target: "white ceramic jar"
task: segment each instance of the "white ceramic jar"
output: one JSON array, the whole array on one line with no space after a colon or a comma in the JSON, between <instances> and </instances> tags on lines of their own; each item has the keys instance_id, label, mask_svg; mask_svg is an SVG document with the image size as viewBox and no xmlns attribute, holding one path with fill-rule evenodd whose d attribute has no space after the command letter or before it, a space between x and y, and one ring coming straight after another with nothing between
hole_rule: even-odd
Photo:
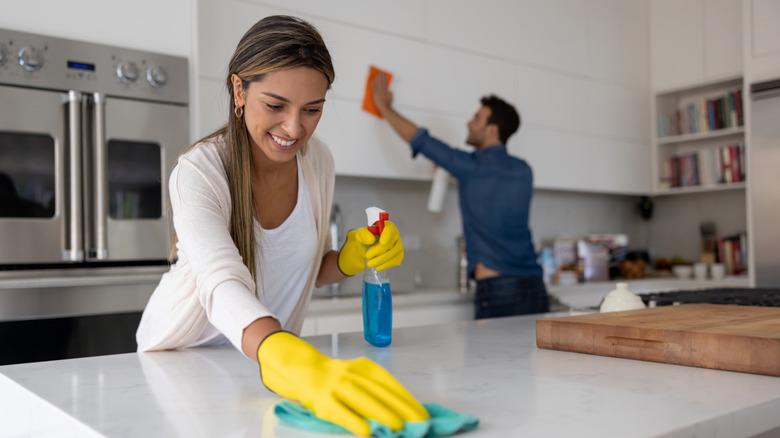
<instances>
[{"instance_id":1,"label":"white ceramic jar","mask_svg":"<svg viewBox=\"0 0 780 438\"><path fill-rule=\"evenodd\" d=\"M600 308L600 312L607 312L644 309L645 305L641 298L629 290L627 283L617 283L616 288L607 294L602 303Z\"/></svg>"}]
</instances>

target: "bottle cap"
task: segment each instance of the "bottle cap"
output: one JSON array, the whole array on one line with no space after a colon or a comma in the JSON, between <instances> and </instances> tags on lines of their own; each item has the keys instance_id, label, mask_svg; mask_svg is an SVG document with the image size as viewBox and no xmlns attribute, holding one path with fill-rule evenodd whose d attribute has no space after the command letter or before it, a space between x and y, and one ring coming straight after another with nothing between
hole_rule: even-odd
<instances>
[{"instance_id":1,"label":"bottle cap","mask_svg":"<svg viewBox=\"0 0 780 438\"><path fill-rule=\"evenodd\" d=\"M376 236L380 236L384 228L384 222L389 219L389 213L377 207L370 207L365 210L367 218L367 222L369 231Z\"/></svg>"}]
</instances>

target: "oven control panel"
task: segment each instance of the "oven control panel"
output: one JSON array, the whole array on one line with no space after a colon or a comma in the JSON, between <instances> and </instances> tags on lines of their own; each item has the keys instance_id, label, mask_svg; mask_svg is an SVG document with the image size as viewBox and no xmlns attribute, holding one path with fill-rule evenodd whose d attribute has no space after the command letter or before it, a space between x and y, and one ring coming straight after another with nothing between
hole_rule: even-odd
<instances>
[{"instance_id":1,"label":"oven control panel","mask_svg":"<svg viewBox=\"0 0 780 438\"><path fill-rule=\"evenodd\" d=\"M162 54L26 33L4 29L0 29L0 84L20 85L40 88L97 92L123 97L129 97L184 104L188 103L188 64L186 58Z\"/></svg>"}]
</instances>

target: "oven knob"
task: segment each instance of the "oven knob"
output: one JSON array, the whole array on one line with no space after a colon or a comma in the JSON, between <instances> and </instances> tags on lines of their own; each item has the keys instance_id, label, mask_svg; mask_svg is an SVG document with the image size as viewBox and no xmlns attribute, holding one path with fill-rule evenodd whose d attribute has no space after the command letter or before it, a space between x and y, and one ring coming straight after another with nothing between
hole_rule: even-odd
<instances>
[{"instance_id":1,"label":"oven knob","mask_svg":"<svg viewBox=\"0 0 780 438\"><path fill-rule=\"evenodd\" d=\"M43 67L44 62L43 55L40 50L39 50L33 46L26 46L19 51L18 56L18 63L25 71L32 72L38 70Z\"/></svg>"},{"instance_id":2,"label":"oven knob","mask_svg":"<svg viewBox=\"0 0 780 438\"><path fill-rule=\"evenodd\" d=\"M123 82L135 82L138 78L139 73L137 65L133 62L129 61L128 62L124 62L118 65L116 72L118 78Z\"/></svg>"},{"instance_id":3,"label":"oven knob","mask_svg":"<svg viewBox=\"0 0 780 438\"><path fill-rule=\"evenodd\" d=\"M0 66L5 65L8 59L8 53L5 45L1 44L0 45Z\"/></svg>"},{"instance_id":4,"label":"oven knob","mask_svg":"<svg viewBox=\"0 0 780 438\"><path fill-rule=\"evenodd\" d=\"M148 68L146 77L148 82L154 87L161 87L167 83L167 74L165 70L160 66L154 66Z\"/></svg>"}]
</instances>

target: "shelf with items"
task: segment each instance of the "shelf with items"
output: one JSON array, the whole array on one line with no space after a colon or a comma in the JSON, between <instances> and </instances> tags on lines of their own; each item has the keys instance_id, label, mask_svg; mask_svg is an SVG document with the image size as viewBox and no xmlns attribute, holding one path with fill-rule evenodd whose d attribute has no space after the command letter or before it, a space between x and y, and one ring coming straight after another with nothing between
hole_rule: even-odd
<instances>
[{"instance_id":1,"label":"shelf with items","mask_svg":"<svg viewBox=\"0 0 780 438\"><path fill-rule=\"evenodd\" d=\"M708 185L704 185L685 187L677 187L657 190L655 194L656 196L688 194L711 192L731 190L745 190L745 182L740 183L725 183Z\"/></svg>"},{"instance_id":2,"label":"shelf with items","mask_svg":"<svg viewBox=\"0 0 780 438\"><path fill-rule=\"evenodd\" d=\"M720 187L743 183L745 179L745 149L743 143L731 143L713 142L703 146L697 145L682 145L676 148L667 148L658 153L659 167L657 186L659 191L664 190L682 188L691 188Z\"/></svg>"},{"instance_id":3,"label":"shelf with items","mask_svg":"<svg viewBox=\"0 0 780 438\"><path fill-rule=\"evenodd\" d=\"M742 127L744 122L742 79L712 85L703 89L698 87L689 92L683 91L657 95L656 117L658 138L663 139L667 137L710 133Z\"/></svg>"},{"instance_id":4,"label":"shelf with items","mask_svg":"<svg viewBox=\"0 0 780 438\"><path fill-rule=\"evenodd\" d=\"M675 144L689 142L703 141L721 137L732 136L740 136L744 135L744 126L739 126L737 127L733 127L716 130L673 136L659 137L657 143L658 145Z\"/></svg>"},{"instance_id":5,"label":"shelf with items","mask_svg":"<svg viewBox=\"0 0 780 438\"><path fill-rule=\"evenodd\" d=\"M655 194L664 195L709 192L744 188L745 174L745 139L742 78L729 79L656 94L653 107L655 129L653 147L653 172Z\"/></svg>"},{"instance_id":6,"label":"shelf with items","mask_svg":"<svg viewBox=\"0 0 780 438\"><path fill-rule=\"evenodd\" d=\"M727 275L747 275L748 248L747 233L739 233L733 235L725 236L716 240L716 252L717 262L723 264Z\"/></svg>"}]
</instances>

